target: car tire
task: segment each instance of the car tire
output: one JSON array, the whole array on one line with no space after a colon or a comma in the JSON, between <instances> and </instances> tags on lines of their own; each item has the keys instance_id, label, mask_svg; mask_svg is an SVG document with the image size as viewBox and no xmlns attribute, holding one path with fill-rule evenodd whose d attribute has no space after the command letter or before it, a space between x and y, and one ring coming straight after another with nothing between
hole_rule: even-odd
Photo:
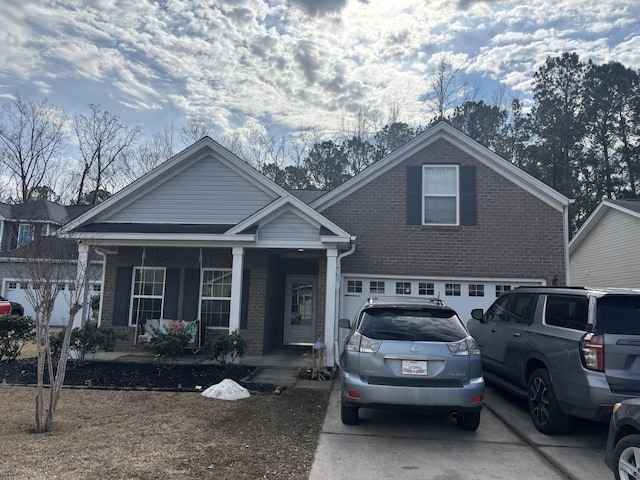
<instances>
[{"instance_id":1,"label":"car tire","mask_svg":"<svg viewBox=\"0 0 640 480\"><path fill-rule=\"evenodd\" d=\"M625 480L636 477L631 475L637 474L637 473L640 468L640 435L635 434L624 437L616 444L614 451L615 468L614 472L616 480ZM630 472L629 465L632 466Z\"/></svg>"},{"instance_id":2,"label":"car tire","mask_svg":"<svg viewBox=\"0 0 640 480\"><path fill-rule=\"evenodd\" d=\"M345 404L344 400L342 400L341 405L341 420L343 424L348 425L354 425L359 423L358 407L349 406Z\"/></svg>"},{"instance_id":3,"label":"car tire","mask_svg":"<svg viewBox=\"0 0 640 480\"><path fill-rule=\"evenodd\" d=\"M466 431L476 431L479 427L481 412L473 412L459 413L456 418L456 421L459 428Z\"/></svg>"},{"instance_id":4,"label":"car tire","mask_svg":"<svg viewBox=\"0 0 640 480\"><path fill-rule=\"evenodd\" d=\"M528 383L528 404L530 416L535 426L539 431L548 435L558 435L568 433L571 425L571 417L563 413L555 395L549 374L546 369L537 369L530 375Z\"/></svg>"}]
</instances>

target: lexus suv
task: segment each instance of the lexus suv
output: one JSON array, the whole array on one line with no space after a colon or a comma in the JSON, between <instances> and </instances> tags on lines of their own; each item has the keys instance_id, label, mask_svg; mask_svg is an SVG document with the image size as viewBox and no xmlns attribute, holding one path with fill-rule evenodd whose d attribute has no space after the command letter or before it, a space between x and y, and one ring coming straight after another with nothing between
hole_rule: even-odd
<instances>
[{"instance_id":1,"label":"lexus suv","mask_svg":"<svg viewBox=\"0 0 640 480\"><path fill-rule=\"evenodd\" d=\"M626 289L598 289L582 287L521 287L510 291L498 298L485 313L480 309L473 309L467 327L479 345L486 380L528 399L529 413L536 428L544 434L563 434L570 430L572 416L598 421L609 421L614 404L627 398L640 396L640 290Z\"/></svg>"},{"instance_id":2,"label":"lexus suv","mask_svg":"<svg viewBox=\"0 0 640 480\"><path fill-rule=\"evenodd\" d=\"M344 424L356 424L359 419L359 408L409 408L430 413L446 413L455 415L458 426L464 430L476 430L479 425L484 393L484 385L479 351L475 342L454 310L435 299L400 297L370 298L358 311L353 322L343 318L339 322L339 327L348 329L340 359L341 405L341 419Z\"/></svg>"}]
</instances>

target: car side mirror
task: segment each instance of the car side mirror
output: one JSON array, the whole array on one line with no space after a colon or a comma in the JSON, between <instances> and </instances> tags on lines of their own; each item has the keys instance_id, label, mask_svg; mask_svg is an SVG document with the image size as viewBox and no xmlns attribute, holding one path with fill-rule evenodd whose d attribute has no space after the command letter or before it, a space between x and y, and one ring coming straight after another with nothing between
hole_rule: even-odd
<instances>
[{"instance_id":1,"label":"car side mirror","mask_svg":"<svg viewBox=\"0 0 640 480\"><path fill-rule=\"evenodd\" d=\"M483 309L479 308L477 309L473 309L471 312L471 316L472 318L484 323L484 314Z\"/></svg>"},{"instance_id":2,"label":"car side mirror","mask_svg":"<svg viewBox=\"0 0 640 480\"><path fill-rule=\"evenodd\" d=\"M339 328L351 329L351 324L349 319L343 318L344 319L339 319L338 324Z\"/></svg>"}]
</instances>

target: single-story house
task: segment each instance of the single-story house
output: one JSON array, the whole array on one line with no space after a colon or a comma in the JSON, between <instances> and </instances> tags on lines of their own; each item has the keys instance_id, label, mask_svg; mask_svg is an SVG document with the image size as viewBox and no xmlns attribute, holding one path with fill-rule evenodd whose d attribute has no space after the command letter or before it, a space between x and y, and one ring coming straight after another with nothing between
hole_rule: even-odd
<instances>
[{"instance_id":1,"label":"single-story house","mask_svg":"<svg viewBox=\"0 0 640 480\"><path fill-rule=\"evenodd\" d=\"M368 296L401 295L439 297L456 309L465 321L474 307L487 307L497 295L518 285L541 285L567 282L568 208L570 200L469 138L442 121L337 188L322 195L299 195L281 188L208 137L203 138L101 204L67 224L62 232L79 240L82 256L93 245L104 257L100 322L127 336L126 345L134 346L143 321L160 318L200 322L200 334L239 332L249 343L249 353L256 356L291 345L312 345L319 337L326 343L328 361L334 361L339 335L338 318L350 317Z\"/></svg>"},{"instance_id":2,"label":"single-story house","mask_svg":"<svg viewBox=\"0 0 640 480\"><path fill-rule=\"evenodd\" d=\"M604 199L586 220L570 241L569 246L569 263L571 283L575 285L598 287L619 287L640 288L640 260L637 255L640 244L640 200L618 200Z\"/></svg>"}]
</instances>

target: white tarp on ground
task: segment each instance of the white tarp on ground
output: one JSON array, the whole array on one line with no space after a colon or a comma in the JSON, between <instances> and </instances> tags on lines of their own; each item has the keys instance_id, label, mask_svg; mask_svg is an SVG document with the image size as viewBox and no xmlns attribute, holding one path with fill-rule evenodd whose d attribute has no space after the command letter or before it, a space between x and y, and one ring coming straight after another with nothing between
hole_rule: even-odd
<instances>
[{"instance_id":1,"label":"white tarp on ground","mask_svg":"<svg viewBox=\"0 0 640 480\"><path fill-rule=\"evenodd\" d=\"M250 397L249 391L231 379L224 379L223 381L204 390L200 395L210 398L225 400L237 400Z\"/></svg>"}]
</instances>

